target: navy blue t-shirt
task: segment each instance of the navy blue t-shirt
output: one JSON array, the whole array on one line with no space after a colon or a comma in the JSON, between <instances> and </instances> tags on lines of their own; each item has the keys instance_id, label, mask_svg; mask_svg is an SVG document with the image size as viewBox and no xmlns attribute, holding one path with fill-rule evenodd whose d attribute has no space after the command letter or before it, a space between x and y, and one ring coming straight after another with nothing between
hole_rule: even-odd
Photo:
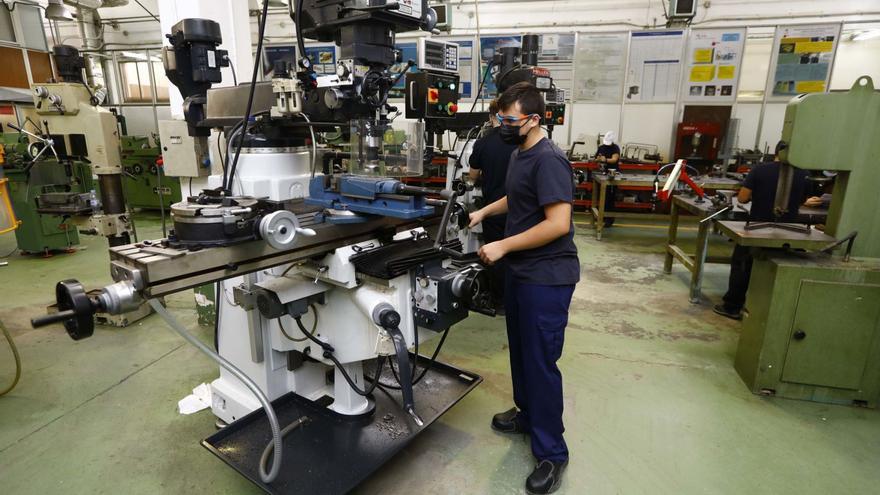
<instances>
[{"instance_id":1,"label":"navy blue t-shirt","mask_svg":"<svg viewBox=\"0 0 880 495\"><path fill-rule=\"evenodd\" d=\"M750 189L752 194L750 213L749 218L754 221L776 221L773 211L779 177L779 164L775 162L767 162L755 166L749 173L743 183L743 187ZM800 206L804 200L806 182L808 174L805 170L794 168L794 178L792 184L788 207L788 213L778 221L791 222L796 220Z\"/></svg>"},{"instance_id":2,"label":"navy blue t-shirt","mask_svg":"<svg viewBox=\"0 0 880 495\"><path fill-rule=\"evenodd\" d=\"M505 233L506 237L518 235L545 220L544 207L551 204L562 202L572 203L575 189L572 168L564 153L550 141L545 138L526 151L516 150L512 153L507 176L507 194L508 212ZM574 285L580 280L580 266L574 241L574 226L572 221L569 233L541 247L510 253L505 258L511 273L518 282L541 285Z\"/></svg>"},{"instance_id":3,"label":"navy blue t-shirt","mask_svg":"<svg viewBox=\"0 0 880 495\"><path fill-rule=\"evenodd\" d=\"M482 193L486 205L490 204L502 198L506 195L505 183L511 155L518 146L505 143L500 136L499 128L492 128L482 137L475 142L469 160L470 167L481 171ZM500 232L506 222L504 214L487 218L486 222L495 224Z\"/></svg>"},{"instance_id":4,"label":"navy blue t-shirt","mask_svg":"<svg viewBox=\"0 0 880 495\"><path fill-rule=\"evenodd\" d=\"M616 144L612 143L611 145L600 145L597 150L596 156L602 156L609 160L613 157L614 154L620 154L620 147ZM620 162L618 156L618 161L612 164L608 163L605 168L612 169L619 169Z\"/></svg>"}]
</instances>

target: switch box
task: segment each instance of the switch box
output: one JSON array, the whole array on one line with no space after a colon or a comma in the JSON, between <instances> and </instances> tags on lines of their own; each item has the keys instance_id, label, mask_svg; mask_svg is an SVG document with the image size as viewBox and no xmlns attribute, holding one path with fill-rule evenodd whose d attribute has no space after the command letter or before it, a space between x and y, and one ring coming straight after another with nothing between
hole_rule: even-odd
<instances>
[{"instance_id":1,"label":"switch box","mask_svg":"<svg viewBox=\"0 0 880 495\"><path fill-rule=\"evenodd\" d=\"M454 118L458 110L458 105L460 94L460 83L458 74L442 74L422 71L406 73L405 86L406 119L449 119Z\"/></svg>"},{"instance_id":2,"label":"switch box","mask_svg":"<svg viewBox=\"0 0 880 495\"><path fill-rule=\"evenodd\" d=\"M189 136L187 122L180 120L164 120L159 122L160 141L164 175L171 177L204 177L211 174L210 164L202 164L198 162L194 138Z\"/></svg>"}]
</instances>

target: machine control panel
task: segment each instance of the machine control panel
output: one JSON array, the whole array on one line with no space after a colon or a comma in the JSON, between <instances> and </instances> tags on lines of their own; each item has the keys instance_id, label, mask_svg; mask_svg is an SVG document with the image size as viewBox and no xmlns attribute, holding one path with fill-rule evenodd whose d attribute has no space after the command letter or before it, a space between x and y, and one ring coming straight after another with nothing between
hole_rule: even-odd
<instances>
[{"instance_id":1,"label":"machine control panel","mask_svg":"<svg viewBox=\"0 0 880 495\"><path fill-rule=\"evenodd\" d=\"M422 70L438 71L457 74L459 69L459 44L425 38L419 39L418 54L418 67Z\"/></svg>"},{"instance_id":2,"label":"machine control panel","mask_svg":"<svg viewBox=\"0 0 880 495\"><path fill-rule=\"evenodd\" d=\"M546 125L563 125L565 122L565 91L562 89L555 88L548 90L545 94L545 103L546 107L545 112L545 119L544 121Z\"/></svg>"},{"instance_id":3,"label":"machine control panel","mask_svg":"<svg viewBox=\"0 0 880 495\"><path fill-rule=\"evenodd\" d=\"M458 105L460 94L460 83L458 74L444 74L428 72L414 72L406 74L406 118L416 119L421 118L447 119L455 117L458 110Z\"/></svg>"}]
</instances>

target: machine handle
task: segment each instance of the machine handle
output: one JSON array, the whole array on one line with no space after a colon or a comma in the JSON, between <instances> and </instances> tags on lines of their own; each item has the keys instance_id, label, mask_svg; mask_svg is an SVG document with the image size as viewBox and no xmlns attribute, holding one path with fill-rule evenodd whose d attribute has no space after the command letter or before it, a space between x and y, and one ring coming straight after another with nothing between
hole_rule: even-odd
<instances>
[{"instance_id":1,"label":"machine handle","mask_svg":"<svg viewBox=\"0 0 880 495\"><path fill-rule=\"evenodd\" d=\"M799 329L794 332L793 337L795 340L800 341L804 340L806 336L806 332L800 329Z\"/></svg>"},{"instance_id":2,"label":"machine handle","mask_svg":"<svg viewBox=\"0 0 880 495\"><path fill-rule=\"evenodd\" d=\"M33 328L37 328L72 319L76 317L76 312L73 310L66 310L64 311L60 311L56 313L35 317L30 320Z\"/></svg>"}]
</instances>

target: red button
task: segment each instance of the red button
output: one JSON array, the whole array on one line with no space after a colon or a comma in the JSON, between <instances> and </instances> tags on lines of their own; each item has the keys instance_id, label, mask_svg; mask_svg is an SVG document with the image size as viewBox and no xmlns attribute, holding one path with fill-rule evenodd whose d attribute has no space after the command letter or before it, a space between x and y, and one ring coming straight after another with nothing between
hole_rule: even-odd
<instances>
[{"instance_id":1,"label":"red button","mask_svg":"<svg viewBox=\"0 0 880 495\"><path fill-rule=\"evenodd\" d=\"M457 112L458 108L459 107L455 104L450 104L449 107L449 113L453 114Z\"/></svg>"}]
</instances>

